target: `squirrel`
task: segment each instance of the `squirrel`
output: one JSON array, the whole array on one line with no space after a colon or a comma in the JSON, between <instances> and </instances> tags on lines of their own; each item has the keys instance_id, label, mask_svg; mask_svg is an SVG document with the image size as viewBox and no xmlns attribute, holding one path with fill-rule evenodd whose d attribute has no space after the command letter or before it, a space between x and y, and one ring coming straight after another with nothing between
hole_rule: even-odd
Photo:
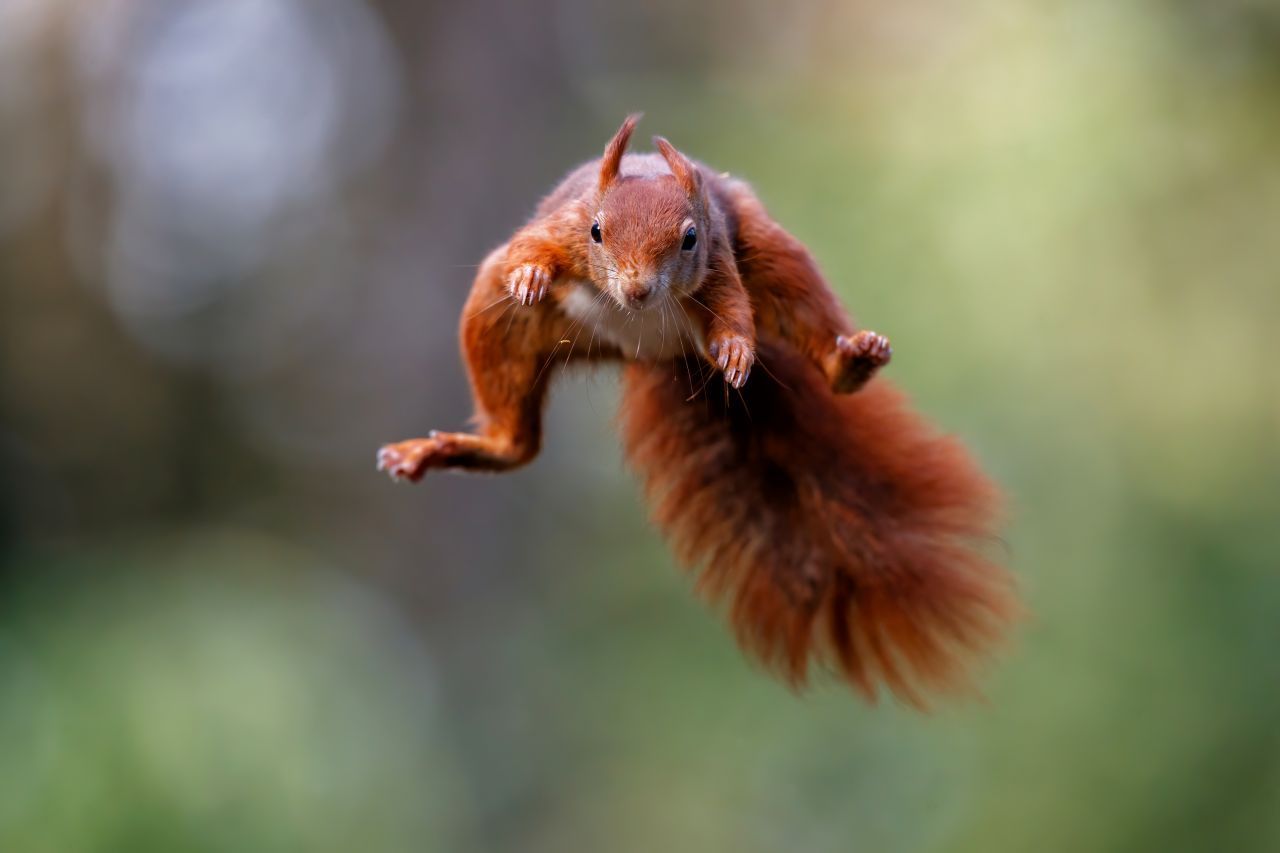
<instances>
[{"instance_id":1,"label":"squirrel","mask_svg":"<svg viewBox=\"0 0 1280 853\"><path fill-rule=\"evenodd\" d=\"M957 440L940 434L876 374L893 355L887 337L855 329L806 247L773 220L748 184L690 159L659 136L656 154L626 153L639 115L631 115L597 158L576 168L539 204L531 220L483 261L462 314L459 338L476 406L476 433L441 432L381 447L376 461L393 479L417 481L430 469L499 472L525 465L539 451L543 408L551 373L575 362L624 362L620 423L625 454L642 479L653 517L682 561L697 571L696 588L713 602L727 601L731 623L742 648L799 690L815 665L834 672L871 701L885 688L909 704L925 708L928 694L968 688L971 659L996 645L1020 609L1011 576L982 549L995 535L1000 493Z\"/></svg>"}]
</instances>

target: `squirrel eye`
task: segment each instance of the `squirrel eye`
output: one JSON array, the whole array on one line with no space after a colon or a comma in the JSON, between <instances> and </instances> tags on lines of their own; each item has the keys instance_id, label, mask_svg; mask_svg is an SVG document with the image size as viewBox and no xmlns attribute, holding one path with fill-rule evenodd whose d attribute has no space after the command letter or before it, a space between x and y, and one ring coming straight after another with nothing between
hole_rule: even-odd
<instances>
[{"instance_id":1,"label":"squirrel eye","mask_svg":"<svg viewBox=\"0 0 1280 853\"><path fill-rule=\"evenodd\" d=\"M602 236L600 226L598 221L592 224L590 231L591 238L594 242L599 243L602 241Z\"/></svg>"},{"instance_id":2,"label":"squirrel eye","mask_svg":"<svg viewBox=\"0 0 1280 853\"><path fill-rule=\"evenodd\" d=\"M682 250L687 251L691 250L696 244L696 231L694 227L690 227L685 233L681 247Z\"/></svg>"}]
</instances>

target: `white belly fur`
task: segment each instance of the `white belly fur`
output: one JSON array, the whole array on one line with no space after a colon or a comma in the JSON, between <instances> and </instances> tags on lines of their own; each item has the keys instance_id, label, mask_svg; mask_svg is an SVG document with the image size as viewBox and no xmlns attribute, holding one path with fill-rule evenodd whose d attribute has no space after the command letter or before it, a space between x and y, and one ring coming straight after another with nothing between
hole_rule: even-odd
<instances>
[{"instance_id":1,"label":"white belly fur","mask_svg":"<svg viewBox=\"0 0 1280 853\"><path fill-rule=\"evenodd\" d=\"M620 307L611 296L602 296L594 286L574 282L560 303L561 307L574 321L581 323L584 339L594 332L596 341L610 343L619 348L625 358L645 361L670 359L684 353L691 354L703 352L702 335L691 318L685 317L679 306L673 303L664 306L655 304L643 311L631 311Z\"/></svg>"}]
</instances>

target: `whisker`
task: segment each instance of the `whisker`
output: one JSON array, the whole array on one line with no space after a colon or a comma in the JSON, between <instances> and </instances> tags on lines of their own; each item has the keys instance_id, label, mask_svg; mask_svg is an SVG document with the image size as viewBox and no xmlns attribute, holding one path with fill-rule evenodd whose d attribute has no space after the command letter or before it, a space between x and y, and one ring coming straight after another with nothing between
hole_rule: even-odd
<instances>
[{"instance_id":1,"label":"whisker","mask_svg":"<svg viewBox=\"0 0 1280 853\"><path fill-rule=\"evenodd\" d=\"M704 303L699 300L692 294L687 294L688 298L709 312L718 320L723 323L725 322L721 316Z\"/></svg>"},{"instance_id":2,"label":"whisker","mask_svg":"<svg viewBox=\"0 0 1280 853\"><path fill-rule=\"evenodd\" d=\"M565 343L569 343L569 347L566 353L565 365L567 366L577 342L578 336L570 342L569 337L576 329L579 337L587 315L573 321L564 331L535 376L534 383L538 381L550 365L556 359L559 350ZM599 293L596 299L590 304L594 305L599 298ZM587 314L591 312L590 307Z\"/></svg>"},{"instance_id":3,"label":"whisker","mask_svg":"<svg viewBox=\"0 0 1280 853\"><path fill-rule=\"evenodd\" d=\"M504 336L509 335L515 316L519 312L512 310L509 313L508 323L504 332ZM510 303L510 308L514 308L517 304L514 300Z\"/></svg>"},{"instance_id":4,"label":"whisker","mask_svg":"<svg viewBox=\"0 0 1280 853\"><path fill-rule=\"evenodd\" d=\"M585 321L588 317L592 319L592 332L589 342L586 356L589 360L593 343L599 327L599 320L598 309L602 299L608 299L608 294L603 291L598 291L595 296L589 304L580 322L585 328ZM581 328L574 340L574 347L581 333Z\"/></svg>"},{"instance_id":5,"label":"whisker","mask_svg":"<svg viewBox=\"0 0 1280 853\"><path fill-rule=\"evenodd\" d=\"M561 345L565 342L563 339L557 342L539 370L534 379L532 384L536 386L541 377L555 358Z\"/></svg>"},{"instance_id":6,"label":"whisker","mask_svg":"<svg viewBox=\"0 0 1280 853\"><path fill-rule=\"evenodd\" d=\"M689 397L691 401L697 393L694 389L694 373L689 365L689 352L685 347L685 334L680 332L680 360L685 366L685 378L689 380ZM686 329L689 322L689 315L685 314L685 309L677 302L672 307L673 320L677 321L675 325L680 325L680 317L685 319ZM698 356L698 352L694 352L694 357ZM692 343L692 337L689 342Z\"/></svg>"},{"instance_id":7,"label":"whisker","mask_svg":"<svg viewBox=\"0 0 1280 853\"><path fill-rule=\"evenodd\" d=\"M685 356L686 371L690 384L691 393L686 402L691 401L703 392L716 373L713 369L708 376L705 372L707 368L703 363L699 353L695 351L695 358L691 359ZM692 326L692 322L682 304L677 301L676 306L679 310L677 317L683 316L691 341L696 340ZM694 381L688 365L695 360L699 371L699 378L703 380L701 386L694 390Z\"/></svg>"},{"instance_id":8,"label":"whisker","mask_svg":"<svg viewBox=\"0 0 1280 853\"><path fill-rule=\"evenodd\" d=\"M743 410L747 417L748 421L753 421L746 399L742 392L741 387L732 389L736 392L742 405Z\"/></svg>"},{"instance_id":9,"label":"whisker","mask_svg":"<svg viewBox=\"0 0 1280 853\"><path fill-rule=\"evenodd\" d=\"M587 316L594 316L594 308L598 303L600 298L607 295L600 291L592 302L587 314L576 323L577 331L569 348L566 353L565 366L567 368L573 352L577 347L578 342L582 333L585 329L585 320ZM598 324L598 322L593 325L593 330L592 339L594 339L594 329ZM589 344L587 356L589 359L590 348Z\"/></svg>"},{"instance_id":10,"label":"whisker","mask_svg":"<svg viewBox=\"0 0 1280 853\"><path fill-rule=\"evenodd\" d=\"M775 374L769 369L767 365L757 352L755 365L759 367L777 383L781 387L788 391L792 390L790 386L785 383Z\"/></svg>"},{"instance_id":11,"label":"whisker","mask_svg":"<svg viewBox=\"0 0 1280 853\"><path fill-rule=\"evenodd\" d=\"M659 305L662 311L661 318L662 319L661 330L660 348L664 353L666 350L665 340L667 317L667 302L669 297L664 296L664 300Z\"/></svg>"},{"instance_id":12,"label":"whisker","mask_svg":"<svg viewBox=\"0 0 1280 853\"><path fill-rule=\"evenodd\" d=\"M464 319L468 320L472 319L486 312L499 304L514 298L510 294L504 293L503 295L493 302L486 306L477 310Z\"/></svg>"}]
</instances>

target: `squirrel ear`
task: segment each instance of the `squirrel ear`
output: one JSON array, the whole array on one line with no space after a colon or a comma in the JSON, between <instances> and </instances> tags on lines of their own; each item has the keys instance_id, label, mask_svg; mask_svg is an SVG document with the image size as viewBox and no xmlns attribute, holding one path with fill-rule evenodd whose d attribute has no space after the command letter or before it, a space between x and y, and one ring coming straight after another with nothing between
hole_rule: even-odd
<instances>
[{"instance_id":1,"label":"squirrel ear","mask_svg":"<svg viewBox=\"0 0 1280 853\"><path fill-rule=\"evenodd\" d=\"M699 195L701 188L701 177L697 169L691 161L661 136L655 136L653 141L670 168L673 174L690 197Z\"/></svg>"},{"instance_id":2,"label":"squirrel ear","mask_svg":"<svg viewBox=\"0 0 1280 853\"><path fill-rule=\"evenodd\" d=\"M605 149L601 164L599 180L599 187L602 192L615 181L618 175L622 158L627 148L631 136L642 114L634 113L627 117Z\"/></svg>"}]
</instances>

